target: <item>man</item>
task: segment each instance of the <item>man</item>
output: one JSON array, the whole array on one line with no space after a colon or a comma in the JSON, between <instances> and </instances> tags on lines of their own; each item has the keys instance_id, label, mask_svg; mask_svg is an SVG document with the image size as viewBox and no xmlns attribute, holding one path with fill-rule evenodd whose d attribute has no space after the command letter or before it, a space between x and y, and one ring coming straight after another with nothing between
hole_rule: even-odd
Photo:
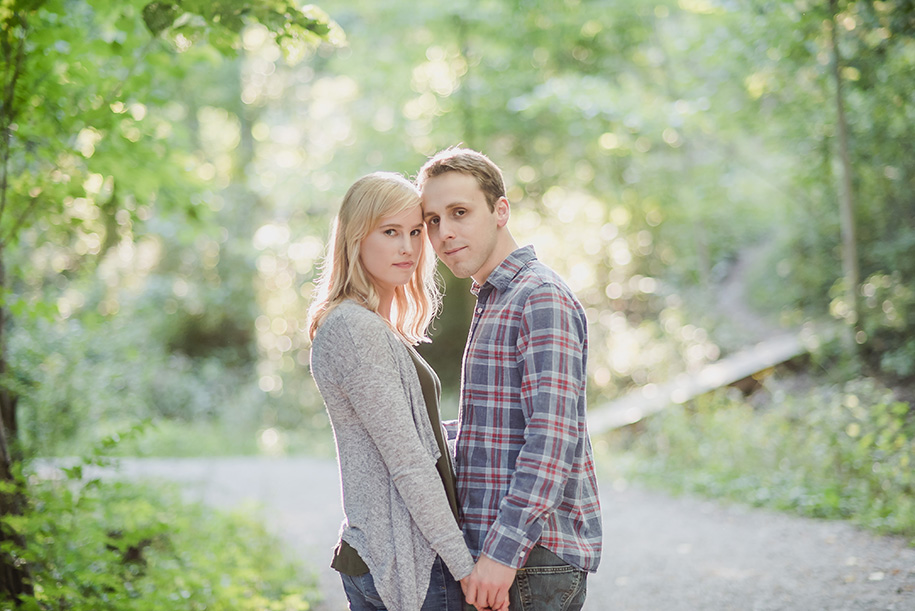
<instances>
[{"instance_id":1,"label":"man","mask_svg":"<svg viewBox=\"0 0 915 611\"><path fill-rule=\"evenodd\" d=\"M466 601L480 609L512 608L537 610L582 609L586 591L586 576L597 569L601 551L601 526L597 484L586 423L587 321L581 305L561 277L538 261L532 247L519 248L508 228L510 210L500 169L480 152L460 148L445 150L431 158L421 169L416 180L422 192L423 214L434 251L457 277L471 277L477 301L463 358L460 409L454 446L458 493L462 508L464 535L477 562L465 588Z\"/></svg>"}]
</instances>

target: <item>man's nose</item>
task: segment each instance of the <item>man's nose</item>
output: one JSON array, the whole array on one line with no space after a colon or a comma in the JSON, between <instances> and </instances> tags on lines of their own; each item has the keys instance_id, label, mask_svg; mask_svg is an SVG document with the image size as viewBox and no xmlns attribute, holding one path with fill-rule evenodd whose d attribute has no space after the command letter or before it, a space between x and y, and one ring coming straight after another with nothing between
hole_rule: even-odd
<instances>
[{"instance_id":1,"label":"man's nose","mask_svg":"<svg viewBox=\"0 0 915 611\"><path fill-rule=\"evenodd\" d=\"M448 221L442 219L439 221L439 225L438 229L439 235L442 240L447 240L451 239L455 237L454 228L453 224Z\"/></svg>"}]
</instances>

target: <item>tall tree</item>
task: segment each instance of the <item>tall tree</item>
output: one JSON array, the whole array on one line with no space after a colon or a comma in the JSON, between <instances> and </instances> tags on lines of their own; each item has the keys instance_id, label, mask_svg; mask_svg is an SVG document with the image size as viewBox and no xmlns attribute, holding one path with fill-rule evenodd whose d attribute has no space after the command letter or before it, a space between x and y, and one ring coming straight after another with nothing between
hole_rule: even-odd
<instances>
[{"instance_id":1,"label":"tall tree","mask_svg":"<svg viewBox=\"0 0 915 611\"><path fill-rule=\"evenodd\" d=\"M838 36L838 22L839 12L837 0L830 0L830 9L832 17L829 24L829 37L832 59L832 73L834 84L836 119L840 167L839 171L840 185L839 191L840 201L840 222L842 238L842 257L846 299L852 311L852 324L849 328L848 348L853 349L855 342L855 335L861 321L858 293L859 293L860 276L858 260L853 188L853 169L849 147L848 124L845 107L842 71L842 60Z\"/></svg>"}]
</instances>

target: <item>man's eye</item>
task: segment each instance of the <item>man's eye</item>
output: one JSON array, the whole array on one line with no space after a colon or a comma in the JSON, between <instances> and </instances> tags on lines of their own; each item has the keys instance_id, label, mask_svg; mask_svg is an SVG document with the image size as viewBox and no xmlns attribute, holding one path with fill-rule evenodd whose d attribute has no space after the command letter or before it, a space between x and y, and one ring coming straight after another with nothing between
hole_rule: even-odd
<instances>
[{"instance_id":1,"label":"man's eye","mask_svg":"<svg viewBox=\"0 0 915 611\"><path fill-rule=\"evenodd\" d=\"M430 225L436 225L439 223L439 219L437 217L435 218L431 218L426 222Z\"/></svg>"},{"instance_id":2,"label":"man's eye","mask_svg":"<svg viewBox=\"0 0 915 611\"><path fill-rule=\"evenodd\" d=\"M454 215L457 216L463 216L466 212L466 211L462 209L458 209L454 211Z\"/></svg>"}]
</instances>

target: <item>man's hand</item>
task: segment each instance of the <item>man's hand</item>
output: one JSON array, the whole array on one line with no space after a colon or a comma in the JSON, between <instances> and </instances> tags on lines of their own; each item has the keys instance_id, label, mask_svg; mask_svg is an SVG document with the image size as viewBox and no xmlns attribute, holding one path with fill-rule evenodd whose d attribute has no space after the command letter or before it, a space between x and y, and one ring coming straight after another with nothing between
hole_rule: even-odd
<instances>
[{"instance_id":1,"label":"man's hand","mask_svg":"<svg viewBox=\"0 0 915 611\"><path fill-rule=\"evenodd\" d=\"M508 611L509 601L509 589L513 582L517 571L490 558L481 554L471 574L467 577L461 580L461 586L464 592L466 602L474 606L480 611Z\"/></svg>"}]
</instances>

